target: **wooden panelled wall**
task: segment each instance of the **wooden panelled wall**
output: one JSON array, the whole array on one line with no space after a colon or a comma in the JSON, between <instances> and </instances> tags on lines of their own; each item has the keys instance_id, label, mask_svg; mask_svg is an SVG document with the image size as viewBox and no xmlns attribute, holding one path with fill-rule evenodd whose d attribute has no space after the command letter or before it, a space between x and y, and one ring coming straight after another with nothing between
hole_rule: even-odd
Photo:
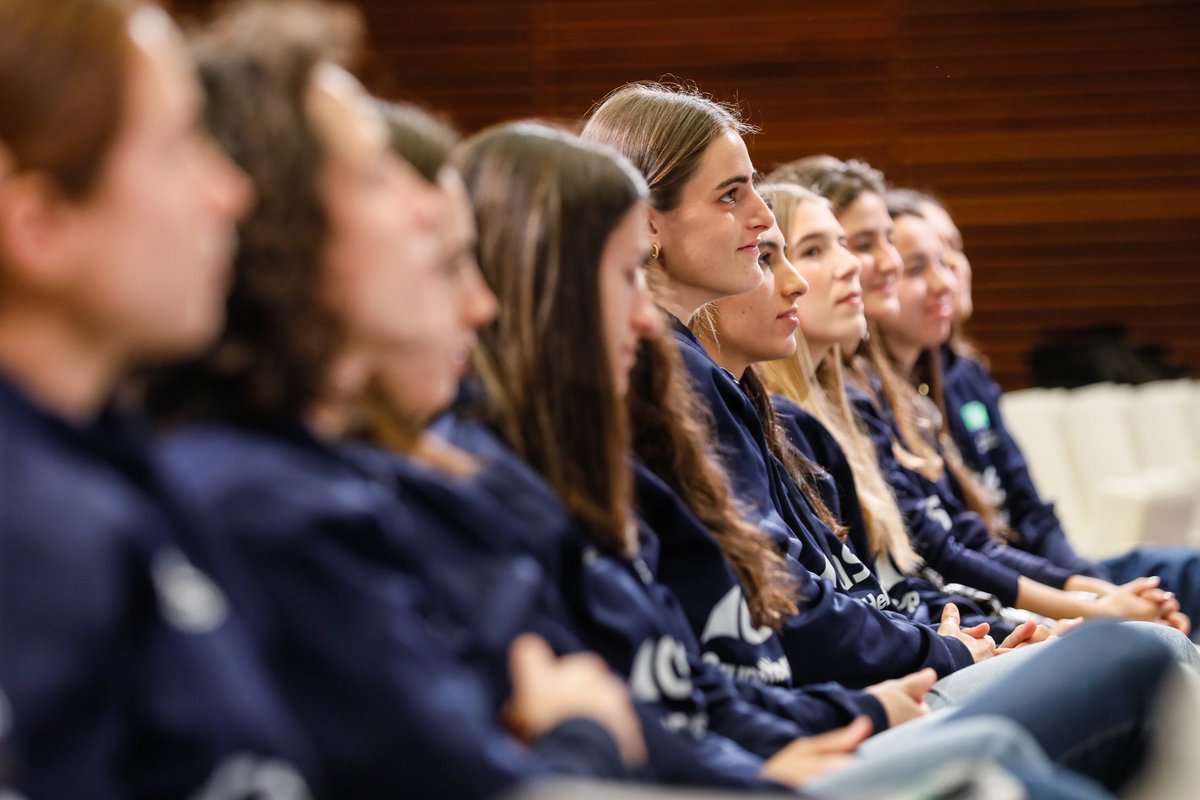
<instances>
[{"instance_id":1,"label":"wooden panelled wall","mask_svg":"<svg viewBox=\"0 0 1200 800\"><path fill-rule=\"evenodd\" d=\"M963 228L975 275L976 316L969 327L1006 389L1029 385L1026 352L1049 330L1113 322L1125 324L1135 342L1167 345L1169 356L1200 372L1200 2L1183 0L840 0L836 2L685 0L363 0L375 53L368 82L381 94L414 98L445 112L467 131L517 116L576 119L612 88L626 81L676 75L722 98L737 98L761 131L750 144L760 169L815 151L865 158L899 183L937 190Z\"/></svg>"}]
</instances>

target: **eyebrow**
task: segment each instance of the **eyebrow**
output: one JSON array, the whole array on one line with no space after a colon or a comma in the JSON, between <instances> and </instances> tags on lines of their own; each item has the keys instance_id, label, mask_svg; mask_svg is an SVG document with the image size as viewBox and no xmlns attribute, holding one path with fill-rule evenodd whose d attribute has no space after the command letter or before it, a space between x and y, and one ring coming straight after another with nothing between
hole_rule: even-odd
<instances>
[{"instance_id":1,"label":"eyebrow","mask_svg":"<svg viewBox=\"0 0 1200 800\"><path fill-rule=\"evenodd\" d=\"M720 190L733 185L747 185L751 183L751 176L739 175L727 179L716 186L714 190Z\"/></svg>"},{"instance_id":2,"label":"eyebrow","mask_svg":"<svg viewBox=\"0 0 1200 800\"><path fill-rule=\"evenodd\" d=\"M775 251L779 251L781 249L777 243L773 241L769 240L759 240L759 246L760 250L764 248L770 249Z\"/></svg>"}]
</instances>

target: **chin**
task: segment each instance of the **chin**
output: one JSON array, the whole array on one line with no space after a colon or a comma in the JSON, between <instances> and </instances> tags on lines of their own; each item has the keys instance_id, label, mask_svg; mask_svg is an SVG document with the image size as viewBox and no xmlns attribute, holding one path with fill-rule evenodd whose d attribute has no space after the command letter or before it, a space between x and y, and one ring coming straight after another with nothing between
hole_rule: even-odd
<instances>
[{"instance_id":1,"label":"chin","mask_svg":"<svg viewBox=\"0 0 1200 800\"><path fill-rule=\"evenodd\" d=\"M867 321L886 322L896 319L900 314L900 307L898 302L894 300L887 300L864 307L864 313Z\"/></svg>"},{"instance_id":2,"label":"chin","mask_svg":"<svg viewBox=\"0 0 1200 800\"><path fill-rule=\"evenodd\" d=\"M797 347L794 339L790 339L791 345L783 344L774 352L760 361L775 361L789 358L795 355Z\"/></svg>"},{"instance_id":3,"label":"chin","mask_svg":"<svg viewBox=\"0 0 1200 800\"><path fill-rule=\"evenodd\" d=\"M215 342L222 330L224 321L223 314L210 319L192 321L182 326L174 319L174 329L161 331L153 337L142 343L138 356L140 360L157 363L186 359L197 355Z\"/></svg>"}]
</instances>

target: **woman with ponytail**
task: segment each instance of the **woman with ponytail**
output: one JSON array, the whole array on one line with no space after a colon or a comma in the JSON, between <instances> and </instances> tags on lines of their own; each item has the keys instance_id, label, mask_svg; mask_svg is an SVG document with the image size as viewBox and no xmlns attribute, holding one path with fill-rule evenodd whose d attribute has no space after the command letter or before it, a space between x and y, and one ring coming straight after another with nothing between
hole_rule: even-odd
<instances>
[{"instance_id":1,"label":"woman with ponytail","mask_svg":"<svg viewBox=\"0 0 1200 800\"><path fill-rule=\"evenodd\" d=\"M577 526L556 567L561 590L574 611L580 636L628 679L636 700L661 710L657 726L647 727L651 774L660 781L752 786L765 777L829 794L854 790L878 794L889 780L902 782L925 774L931 762L977 748L976 719L936 724L922 737L895 735L868 744L840 770L829 769L853 749L869 727L862 720L827 735L789 741L786 737L821 731L836 723L832 687L770 689L727 674L704 658L679 602L659 579L667 539L676 534L666 524L725 524L715 540L745 532L729 514L712 468L701 480L709 486L682 502L664 481L645 483L656 475L629 460L631 441L649 421L633 421L625 407L631 393L655 386L633 364L658 347L672 353L644 283L646 210L640 178L615 154L542 127L520 123L486 131L470 141L462 159L465 179L476 208L481 269L500 301L498 320L482 328L475 366L487 392L481 404L440 421L434 428L490 470L507 474L505 499L532 508L537 497L557 498L529 520L567 511ZM1048 689L1014 701L1012 688L980 700L993 714L1008 715L1045 737L1053 756L1064 756L1067 739L1033 725L1048 701ZM639 448L639 457L664 465L698 463L700 446L691 430L668 438L655 434ZM734 571L752 575L763 563L763 555L753 543L741 550L724 547ZM1072 762L1092 775L1109 768L1104 760L1087 757ZM672 410L688 410L677 401L670 383L662 384ZM665 513L647 512L648 500L675 505ZM584 422L576 411L586 394L593 414ZM1095 668L1118 678L1116 658ZM658 761L674 749L691 755L677 761ZM1003 737L1013 735L1004 720L992 720ZM957 712L965 718L979 714L975 706ZM1152 647L1149 663L1160 663L1161 655ZM606 480L589 473L613 470ZM710 553L694 562L711 565ZM633 492L609 492L624 485Z\"/></svg>"},{"instance_id":2,"label":"woman with ponytail","mask_svg":"<svg viewBox=\"0 0 1200 800\"><path fill-rule=\"evenodd\" d=\"M769 399L752 375L745 386L716 362L689 327L703 305L719 298L749 291L765 279L759 251L764 234L774 221L752 184L753 168L740 135L747 130L734 111L694 92L654 85L632 84L616 91L593 111L583 131L583 138L611 145L626 155L646 178L650 191L651 285L669 320L692 390L704 409L734 496L751 524L772 538L788 557L802 589L803 613L790 618L781 633L794 677L800 684L834 680L859 688L933 667L941 677L992 656L995 647L987 639L960 631L956 621L947 620L942 635L929 627L912 623L886 610L889 600L852 548L838 538L814 492L795 482L784 459L798 464L773 430L772 415L760 413Z\"/></svg>"}]
</instances>

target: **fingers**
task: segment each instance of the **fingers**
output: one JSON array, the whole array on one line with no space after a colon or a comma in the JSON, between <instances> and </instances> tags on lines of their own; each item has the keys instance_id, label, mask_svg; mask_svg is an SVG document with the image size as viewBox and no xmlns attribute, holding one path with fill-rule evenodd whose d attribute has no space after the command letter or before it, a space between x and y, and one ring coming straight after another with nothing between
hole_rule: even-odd
<instances>
[{"instance_id":1,"label":"fingers","mask_svg":"<svg viewBox=\"0 0 1200 800\"><path fill-rule=\"evenodd\" d=\"M1074 617L1076 618L1063 619L1058 621L1051 631L1051 635L1058 636L1063 636L1082 625L1084 621L1084 617Z\"/></svg>"},{"instance_id":2,"label":"fingers","mask_svg":"<svg viewBox=\"0 0 1200 800\"><path fill-rule=\"evenodd\" d=\"M515 688L527 685L538 680L555 666L556 658L554 652L542 638L534 634L523 634L515 639L509 650L509 665L512 680Z\"/></svg>"},{"instance_id":3,"label":"fingers","mask_svg":"<svg viewBox=\"0 0 1200 800\"><path fill-rule=\"evenodd\" d=\"M1159 604L1160 615L1164 616L1168 616L1181 610L1180 604L1173 593L1164 593L1164 598Z\"/></svg>"},{"instance_id":4,"label":"fingers","mask_svg":"<svg viewBox=\"0 0 1200 800\"><path fill-rule=\"evenodd\" d=\"M1050 628L1045 625L1037 624L1035 627L1034 632L1028 641L1032 644L1040 643L1047 640L1051 635Z\"/></svg>"},{"instance_id":5,"label":"fingers","mask_svg":"<svg viewBox=\"0 0 1200 800\"><path fill-rule=\"evenodd\" d=\"M851 753L864 741L871 735L873 725L868 717L862 716L856 718L848 725L811 738L813 752L832 753Z\"/></svg>"},{"instance_id":6,"label":"fingers","mask_svg":"<svg viewBox=\"0 0 1200 800\"><path fill-rule=\"evenodd\" d=\"M936 671L931 668L927 668L898 679L897 683L907 695L916 701L920 702L938 679Z\"/></svg>"},{"instance_id":7,"label":"fingers","mask_svg":"<svg viewBox=\"0 0 1200 800\"><path fill-rule=\"evenodd\" d=\"M1181 612L1175 612L1167 617L1169 624L1179 630L1186 635L1190 635L1191 629L1191 625L1190 618L1185 614Z\"/></svg>"},{"instance_id":8,"label":"fingers","mask_svg":"<svg viewBox=\"0 0 1200 800\"><path fill-rule=\"evenodd\" d=\"M944 607L938 632L942 635L954 635L958 633L961 622L960 614L956 606L952 602Z\"/></svg>"},{"instance_id":9,"label":"fingers","mask_svg":"<svg viewBox=\"0 0 1200 800\"><path fill-rule=\"evenodd\" d=\"M983 622L969 628L963 629L962 628L961 633L965 634L977 639L983 639L990 629L990 624Z\"/></svg>"},{"instance_id":10,"label":"fingers","mask_svg":"<svg viewBox=\"0 0 1200 800\"><path fill-rule=\"evenodd\" d=\"M1157 588L1161 582L1158 576L1143 577L1136 578L1119 587L1120 590L1140 594L1149 589Z\"/></svg>"},{"instance_id":11,"label":"fingers","mask_svg":"<svg viewBox=\"0 0 1200 800\"><path fill-rule=\"evenodd\" d=\"M1039 626L1034 620L1027 620L1019 625L1009 636L1004 639L1000 646L1003 648L1014 648L1023 643L1030 641L1037 631Z\"/></svg>"}]
</instances>

